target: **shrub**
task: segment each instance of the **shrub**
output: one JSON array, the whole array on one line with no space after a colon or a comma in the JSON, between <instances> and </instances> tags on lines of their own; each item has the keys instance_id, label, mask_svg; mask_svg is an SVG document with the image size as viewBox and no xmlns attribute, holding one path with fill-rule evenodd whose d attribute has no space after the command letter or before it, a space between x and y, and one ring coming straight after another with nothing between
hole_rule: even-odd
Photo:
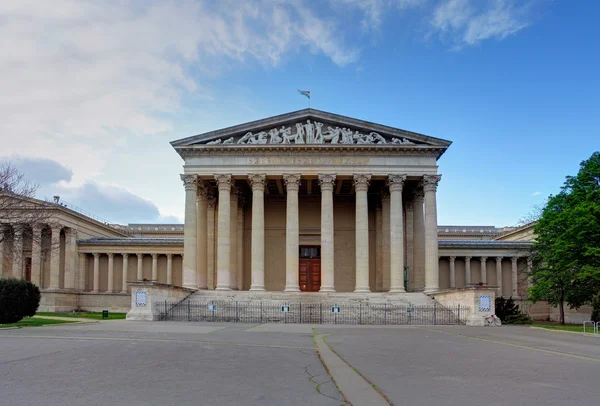
<instances>
[{"instance_id":1,"label":"shrub","mask_svg":"<svg viewBox=\"0 0 600 406\"><path fill-rule=\"evenodd\" d=\"M600 293L599 291L592 299L591 306L592 304L592 309L591 320L595 322L600 322Z\"/></svg>"},{"instance_id":2,"label":"shrub","mask_svg":"<svg viewBox=\"0 0 600 406\"><path fill-rule=\"evenodd\" d=\"M41 296L39 288L35 285L24 280L16 279L0 279L0 324L7 324L19 322L23 317L35 315L38 308Z\"/></svg>"},{"instance_id":3,"label":"shrub","mask_svg":"<svg viewBox=\"0 0 600 406\"><path fill-rule=\"evenodd\" d=\"M498 318L503 322L505 322L506 318L510 316L519 315L519 306L514 303L514 299L510 298L506 299L503 297L497 297L495 300L495 313Z\"/></svg>"},{"instance_id":4,"label":"shrub","mask_svg":"<svg viewBox=\"0 0 600 406\"><path fill-rule=\"evenodd\" d=\"M511 315L506 317L506 319L502 321L506 324L532 324L532 320L530 316L526 314L518 314L514 315Z\"/></svg>"}]
</instances>

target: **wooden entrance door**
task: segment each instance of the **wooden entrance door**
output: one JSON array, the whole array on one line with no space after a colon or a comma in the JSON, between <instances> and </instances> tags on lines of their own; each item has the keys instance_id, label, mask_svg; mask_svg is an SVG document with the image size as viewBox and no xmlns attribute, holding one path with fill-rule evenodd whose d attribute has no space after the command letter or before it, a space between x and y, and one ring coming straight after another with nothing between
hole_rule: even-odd
<instances>
[{"instance_id":1,"label":"wooden entrance door","mask_svg":"<svg viewBox=\"0 0 600 406\"><path fill-rule=\"evenodd\" d=\"M300 246L299 273L299 280L300 290L304 292L319 292L321 284L320 253L320 247L314 246Z\"/></svg>"}]
</instances>

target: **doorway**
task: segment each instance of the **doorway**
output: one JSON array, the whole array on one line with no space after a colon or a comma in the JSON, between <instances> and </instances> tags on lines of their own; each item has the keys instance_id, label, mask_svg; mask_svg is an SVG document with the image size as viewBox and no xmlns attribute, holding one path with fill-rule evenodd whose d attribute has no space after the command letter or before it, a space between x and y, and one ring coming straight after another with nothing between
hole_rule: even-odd
<instances>
[{"instance_id":1,"label":"doorway","mask_svg":"<svg viewBox=\"0 0 600 406\"><path fill-rule=\"evenodd\" d=\"M300 290L303 292L317 292L320 290L321 282L321 267L320 246L300 246L299 265L299 280Z\"/></svg>"}]
</instances>

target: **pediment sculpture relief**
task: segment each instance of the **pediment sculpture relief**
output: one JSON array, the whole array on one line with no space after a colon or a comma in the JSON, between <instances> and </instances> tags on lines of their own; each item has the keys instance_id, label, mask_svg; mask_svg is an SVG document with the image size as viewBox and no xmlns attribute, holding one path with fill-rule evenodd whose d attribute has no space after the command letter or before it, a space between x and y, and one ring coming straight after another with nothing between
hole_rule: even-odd
<instances>
[{"instance_id":1,"label":"pediment sculpture relief","mask_svg":"<svg viewBox=\"0 0 600 406\"><path fill-rule=\"evenodd\" d=\"M391 141L386 140L383 136L375 132L371 132L366 134L346 128L328 126L324 129L324 124L320 122L312 122L308 119L305 123L297 123L292 126L278 128L274 128L268 131L261 131L257 133L248 132L237 141L237 144L247 145L258 144L372 144L389 144L414 145L415 143L405 138L393 136ZM226 144L234 144L234 138L231 137L225 140L219 139L208 142L207 145Z\"/></svg>"}]
</instances>

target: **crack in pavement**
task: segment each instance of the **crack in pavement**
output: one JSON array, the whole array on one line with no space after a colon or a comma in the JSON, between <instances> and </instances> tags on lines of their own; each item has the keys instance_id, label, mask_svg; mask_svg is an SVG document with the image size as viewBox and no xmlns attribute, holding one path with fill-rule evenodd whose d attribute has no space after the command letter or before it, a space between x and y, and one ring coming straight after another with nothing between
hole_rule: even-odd
<instances>
[{"instance_id":1,"label":"crack in pavement","mask_svg":"<svg viewBox=\"0 0 600 406\"><path fill-rule=\"evenodd\" d=\"M335 387L330 377L325 374L321 374L313 375L309 370L310 367L315 367L317 364L310 364L305 367L305 372L309 377L309 381L316 384L315 390L321 395L334 400L342 402L343 406L347 404L342 398L337 398L329 395L321 391L321 386L328 383ZM323 376L324 381L320 382L316 382L316 378L320 377ZM337 387L335 390L337 391Z\"/></svg>"}]
</instances>

